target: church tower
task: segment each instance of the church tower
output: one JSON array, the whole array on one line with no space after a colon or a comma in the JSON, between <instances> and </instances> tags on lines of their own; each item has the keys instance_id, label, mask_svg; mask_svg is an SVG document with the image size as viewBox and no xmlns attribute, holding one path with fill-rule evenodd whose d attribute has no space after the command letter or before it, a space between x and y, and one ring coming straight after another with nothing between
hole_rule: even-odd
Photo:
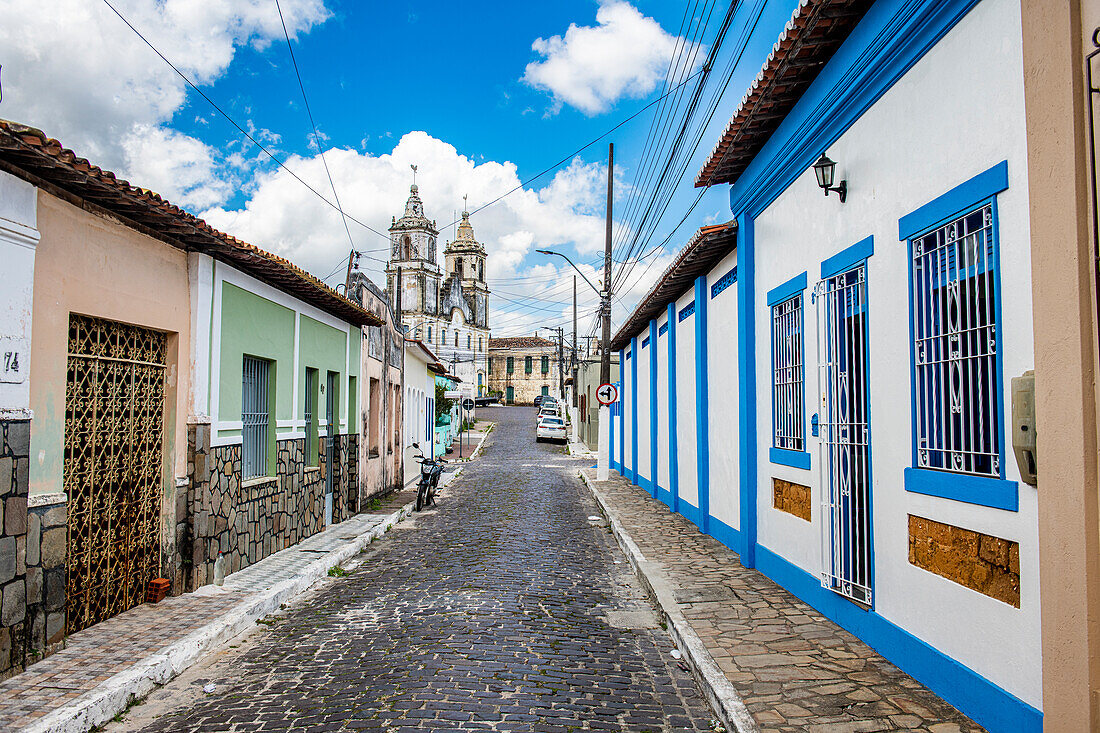
<instances>
[{"instance_id":1,"label":"church tower","mask_svg":"<svg viewBox=\"0 0 1100 733\"><path fill-rule=\"evenodd\" d=\"M391 257L386 271L388 288L392 301L397 308L398 301L394 295L397 291L399 269L401 284L400 312L405 316L426 315L435 315L438 309L438 297L441 280L441 272L437 262L437 241L438 231L434 221L429 221L424 214L423 204L418 194L418 186L414 183L411 187L404 214L400 219L394 219L389 229L391 241Z\"/></svg>"},{"instance_id":2,"label":"church tower","mask_svg":"<svg viewBox=\"0 0 1100 733\"><path fill-rule=\"evenodd\" d=\"M473 397L485 394L488 388L488 347L491 333L488 322L489 291L485 279L486 250L475 238L468 211L464 211L453 242L449 243L444 251L445 269L439 268L437 250L438 229L435 222L426 218L417 185L413 183L402 217L393 219L390 229L391 255L386 271L390 299L400 316L406 334L427 344L453 374L462 379L458 389Z\"/></svg>"}]
</instances>

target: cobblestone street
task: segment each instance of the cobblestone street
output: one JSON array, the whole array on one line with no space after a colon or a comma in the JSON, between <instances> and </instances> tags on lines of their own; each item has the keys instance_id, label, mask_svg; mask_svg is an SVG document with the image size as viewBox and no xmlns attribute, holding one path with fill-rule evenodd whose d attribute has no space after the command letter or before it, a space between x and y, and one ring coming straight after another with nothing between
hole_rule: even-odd
<instances>
[{"instance_id":1,"label":"cobblestone street","mask_svg":"<svg viewBox=\"0 0 1100 733\"><path fill-rule=\"evenodd\" d=\"M413 517L370 546L357 567L275 618L205 676L185 675L156 693L147 708L160 706L157 719L142 709L110 730L189 731L330 730L711 731L713 716L690 675L671 654L672 643L642 591L590 494L575 478L581 463L566 456L561 446L534 443L533 411L524 407L492 410L496 425L485 444L485 458L470 465L444 493L435 509ZM197 691L208 682L215 685L212 695Z\"/></svg>"}]
</instances>

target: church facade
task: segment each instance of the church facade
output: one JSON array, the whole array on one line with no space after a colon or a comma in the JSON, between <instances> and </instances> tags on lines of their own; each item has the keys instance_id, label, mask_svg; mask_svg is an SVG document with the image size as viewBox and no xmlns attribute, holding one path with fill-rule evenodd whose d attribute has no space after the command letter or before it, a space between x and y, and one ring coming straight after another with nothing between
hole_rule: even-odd
<instances>
[{"instance_id":1,"label":"church facade","mask_svg":"<svg viewBox=\"0 0 1100 733\"><path fill-rule=\"evenodd\" d=\"M489 318L489 290L485 280L486 249L475 238L468 211L464 211L454 240L444 247L444 268L439 267L437 245L439 232L435 222L426 218L417 185L412 184L403 217L394 219L389 230L391 239L391 256L386 270L389 293L408 336L427 344L451 373L461 379L459 390L470 396L481 396L487 392L488 350L490 337Z\"/></svg>"}]
</instances>

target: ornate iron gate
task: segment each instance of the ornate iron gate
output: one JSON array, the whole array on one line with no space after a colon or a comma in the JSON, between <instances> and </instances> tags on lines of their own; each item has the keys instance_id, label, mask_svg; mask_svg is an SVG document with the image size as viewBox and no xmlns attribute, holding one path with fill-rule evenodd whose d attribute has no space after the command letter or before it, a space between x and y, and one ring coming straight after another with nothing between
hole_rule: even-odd
<instances>
[{"instance_id":1,"label":"ornate iron gate","mask_svg":"<svg viewBox=\"0 0 1100 733\"><path fill-rule=\"evenodd\" d=\"M159 530L162 487L163 421L167 343L165 334L115 322L73 315L69 323L64 469L64 487L68 494L67 633L74 633L144 602L148 582L159 574Z\"/></svg>"},{"instance_id":2,"label":"ornate iron gate","mask_svg":"<svg viewBox=\"0 0 1100 733\"><path fill-rule=\"evenodd\" d=\"M861 603L871 605L873 585L870 476L870 430L869 419L866 266L859 266L819 282L815 289L818 317L818 357L820 373L820 416L822 495L823 586Z\"/></svg>"}]
</instances>

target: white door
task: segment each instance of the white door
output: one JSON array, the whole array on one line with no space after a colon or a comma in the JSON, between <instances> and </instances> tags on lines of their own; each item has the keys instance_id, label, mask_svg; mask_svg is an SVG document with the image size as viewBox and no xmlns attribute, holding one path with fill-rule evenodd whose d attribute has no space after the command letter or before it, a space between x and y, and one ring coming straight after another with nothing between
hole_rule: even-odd
<instances>
[{"instance_id":1,"label":"white door","mask_svg":"<svg viewBox=\"0 0 1100 733\"><path fill-rule=\"evenodd\" d=\"M814 295L817 303L820 406L820 462L823 510L822 514L823 548L822 582L825 587L862 604L871 605L873 584L872 549L870 445L866 281L866 264L859 264L851 269L823 280L816 285Z\"/></svg>"}]
</instances>

